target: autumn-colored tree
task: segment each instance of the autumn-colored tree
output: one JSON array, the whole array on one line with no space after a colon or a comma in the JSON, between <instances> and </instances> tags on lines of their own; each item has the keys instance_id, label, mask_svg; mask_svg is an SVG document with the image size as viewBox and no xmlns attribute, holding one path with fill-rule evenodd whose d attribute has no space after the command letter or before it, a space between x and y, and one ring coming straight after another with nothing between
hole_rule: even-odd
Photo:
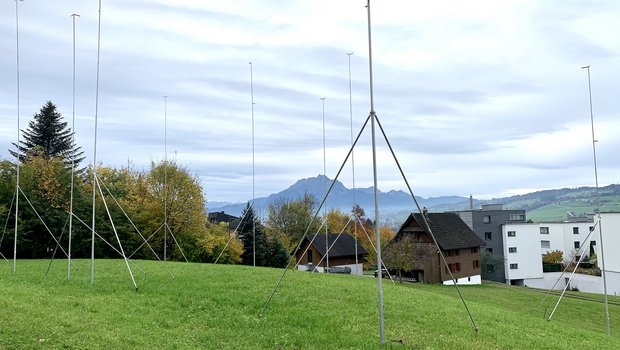
<instances>
[{"instance_id":1,"label":"autumn-colored tree","mask_svg":"<svg viewBox=\"0 0 620 350\"><path fill-rule=\"evenodd\" d=\"M207 223L207 227L204 235L198 238L197 242L201 249L195 249L196 253L191 260L205 262L214 262L219 257L218 263L229 264L241 263L241 255L243 252L243 245L242 241L235 237L233 232L229 228L228 223L223 222L218 224Z\"/></svg>"},{"instance_id":2,"label":"autumn-colored tree","mask_svg":"<svg viewBox=\"0 0 620 350\"><path fill-rule=\"evenodd\" d=\"M49 158L47 159L42 156L35 155L30 157L30 161L22 167L20 178L21 182L20 187L27 193L29 198L45 203L45 207L51 207L57 209L63 209L68 211L69 205L69 188L70 174L64 166L62 159L58 158Z\"/></svg>"},{"instance_id":3,"label":"autumn-colored tree","mask_svg":"<svg viewBox=\"0 0 620 350\"><path fill-rule=\"evenodd\" d=\"M376 234L373 221L365 217L365 210L356 204L352 210L353 216L354 214L355 225L352 231L356 236L361 244L369 253L366 259L366 267L377 265L376 258ZM381 245L383 248L395 237L396 233L387 225L381 225L379 229Z\"/></svg>"},{"instance_id":4,"label":"autumn-colored tree","mask_svg":"<svg viewBox=\"0 0 620 350\"><path fill-rule=\"evenodd\" d=\"M68 218L70 187L70 172L60 158L45 158L39 155L30 154L29 161L22 165L20 173L20 206L18 222L17 255L23 258L43 258L52 256L49 252L54 250L56 246L54 238L59 239L66 227Z\"/></svg>"},{"instance_id":5,"label":"autumn-colored tree","mask_svg":"<svg viewBox=\"0 0 620 350\"><path fill-rule=\"evenodd\" d=\"M550 251L545 254L543 254L542 259L543 263L562 263L563 261L563 252L559 250L552 250L554 251Z\"/></svg>"},{"instance_id":6,"label":"autumn-colored tree","mask_svg":"<svg viewBox=\"0 0 620 350\"><path fill-rule=\"evenodd\" d=\"M388 269L393 269L397 271L398 279L402 282L403 273L412 272L414 269L423 270L428 262L430 261L435 251L433 244L425 243L415 239L412 235L406 235L397 241L393 241L388 244L384 251L383 261Z\"/></svg>"},{"instance_id":7,"label":"autumn-colored tree","mask_svg":"<svg viewBox=\"0 0 620 350\"><path fill-rule=\"evenodd\" d=\"M289 251L295 248L300 241L304 233L312 234L316 233L320 225L320 219L313 219L316 205L314 197L306 193L303 197L297 200L278 200L269 205L268 214L268 218L266 226L267 230L266 232L268 236L277 237Z\"/></svg>"},{"instance_id":8,"label":"autumn-colored tree","mask_svg":"<svg viewBox=\"0 0 620 350\"><path fill-rule=\"evenodd\" d=\"M189 260L190 251L200 246L197 242L204 237L206 228L205 200L202 188L198 179L190 174L189 170L171 161L156 163L152 162L150 172L143 174L137 173L127 180L129 187L125 204L131 208L132 218L141 225L137 226L145 233L159 232L150 240L151 244L161 257L163 253L165 243L167 258L175 260L183 260L183 252ZM166 220L168 230L162 227Z\"/></svg>"},{"instance_id":9,"label":"autumn-colored tree","mask_svg":"<svg viewBox=\"0 0 620 350\"><path fill-rule=\"evenodd\" d=\"M326 214L327 218L327 223L328 231L334 233L338 233L342 232L353 233L354 221L348 216L344 214L341 210L336 208L331 210Z\"/></svg>"}]
</instances>

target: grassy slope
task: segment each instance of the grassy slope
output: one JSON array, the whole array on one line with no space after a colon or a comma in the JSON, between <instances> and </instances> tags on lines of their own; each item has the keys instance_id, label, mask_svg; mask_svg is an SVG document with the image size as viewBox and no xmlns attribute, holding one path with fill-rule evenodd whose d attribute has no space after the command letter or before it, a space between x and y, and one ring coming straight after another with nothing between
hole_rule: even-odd
<instances>
[{"instance_id":1,"label":"grassy slope","mask_svg":"<svg viewBox=\"0 0 620 350\"><path fill-rule=\"evenodd\" d=\"M568 211L574 212L575 214L580 215L593 212L594 205L582 200L576 200L574 201L565 201L553 204L543 206L531 211L528 211L526 217L535 221L559 221L566 220ZM601 212L610 211L620 211L620 196L615 196L611 197L606 197L601 199Z\"/></svg>"},{"instance_id":2,"label":"grassy slope","mask_svg":"<svg viewBox=\"0 0 620 350\"><path fill-rule=\"evenodd\" d=\"M374 278L289 272L277 293L265 320L257 317L282 270L218 265L169 263L170 270L177 276L173 281L157 262L136 261L145 272L136 272L139 290L134 292L122 260L97 260L95 287L90 287L89 262L82 260L70 281L65 281L66 269L64 262L56 261L49 276L43 277L47 261L18 261L18 273L12 273L7 263L0 272L0 349L48 348L53 349L112 349L159 348L191 349L202 348L232 349L263 348L274 349L378 348L377 283ZM386 340L395 348L404 347L391 341L404 339L406 349L563 349L567 348L616 349L620 341L618 327L620 307L611 304L612 337L605 336L604 309L602 304L571 299L563 300L553 320L549 322L543 320L543 309L557 299L549 298L535 317L533 313L545 294L535 291L492 284L461 288L480 330L476 335L453 287L406 284L392 285L386 281L384 287Z\"/></svg>"}]
</instances>

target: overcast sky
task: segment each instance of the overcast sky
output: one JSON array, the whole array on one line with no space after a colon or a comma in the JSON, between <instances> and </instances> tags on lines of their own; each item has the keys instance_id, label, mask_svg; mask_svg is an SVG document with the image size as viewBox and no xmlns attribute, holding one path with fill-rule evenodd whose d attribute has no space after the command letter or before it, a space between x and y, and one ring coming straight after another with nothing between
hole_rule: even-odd
<instances>
[{"instance_id":1,"label":"overcast sky","mask_svg":"<svg viewBox=\"0 0 620 350\"><path fill-rule=\"evenodd\" d=\"M325 96L327 175L333 179L351 143L347 52L351 52L353 131L357 133L370 112L367 15L364 0L244 0L226 1L102 0L97 160L106 166L123 167L130 161L136 169L147 169L150 162L164 159L164 94L167 98L167 154L200 178L208 201L244 201L252 198L252 169L250 60L253 68L255 125L255 178L257 198L282 190L299 179L323 174L322 100ZM461 195L488 198L553 188L594 185L594 179L587 71L580 66L591 65L593 104L600 185L619 182L620 125L618 121L620 77L620 1L459 1L382 0L372 2L373 68L376 113L417 196ZM98 1L94 0L27 0L19 3L19 22L22 129L47 100L52 100L71 124L72 108L72 13L81 14L76 23L77 78L76 138L91 164L93 159L97 47ZM17 137L16 41L15 2L0 2L0 158L8 158L10 145ZM385 190L406 188L381 136L377 133L379 189ZM355 151L356 187L372 187L372 162L369 126ZM350 162L339 179L347 186L352 187Z\"/></svg>"}]
</instances>

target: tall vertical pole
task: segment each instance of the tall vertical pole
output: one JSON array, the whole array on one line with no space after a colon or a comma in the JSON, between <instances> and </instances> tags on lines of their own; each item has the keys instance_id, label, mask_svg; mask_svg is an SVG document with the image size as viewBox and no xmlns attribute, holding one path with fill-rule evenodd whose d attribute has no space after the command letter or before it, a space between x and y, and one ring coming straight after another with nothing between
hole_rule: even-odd
<instances>
[{"instance_id":1,"label":"tall vertical pole","mask_svg":"<svg viewBox=\"0 0 620 350\"><path fill-rule=\"evenodd\" d=\"M167 258L167 233L168 229L167 218L167 161L167 96L163 96L164 100L164 146L165 150L164 159L164 233L163 256L165 262Z\"/></svg>"},{"instance_id":2,"label":"tall vertical pole","mask_svg":"<svg viewBox=\"0 0 620 350\"><path fill-rule=\"evenodd\" d=\"M100 65L101 19L101 0L98 1L98 23L97 46L97 57L96 80L95 112L94 139L93 158L92 203L92 212L91 235L91 285L94 285L94 274L95 266L94 262L95 258L95 225L96 203L96 198L97 168L97 129L98 117L99 95Z\"/></svg>"},{"instance_id":3,"label":"tall vertical pole","mask_svg":"<svg viewBox=\"0 0 620 350\"><path fill-rule=\"evenodd\" d=\"M81 16L78 14L72 14L73 46L73 68L72 91L72 145L75 145L75 111L76 89L76 17ZM71 164L71 173L70 196L69 228L68 241L68 250L67 255L68 259L67 274L67 279L70 279L71 275L71 255L72 233L73 200L74 198L74 183L75 161L75 157L72 155Z\"/></svg>"},{"instance_id":4,"label":"tall vertical pole","mask_svg":"<svg viewBox=\"0 0 620 350\"><path fill-rule=\"evenodd\" d=\"M345 54L348 56L348 72L349 94L349 105L350 119L351 141L351 145L353 148L354 141L353 124L352 101L352 89L351 66L351 56L354 52L349 52ZM355 265L355 274L359 276L358 260L357 233L356 229L357 223L354 219L354 233ZM354 156L354 152L352 148L351 153L352 175L352 179L353 201L356 205L355 194L355 175Z\"/></svg>"},{"instance_id":5,"label":"tall vertical pole","mask_svg":"<svg viewBox=\"0 0 620 350\"><path fill-rule=\"evenodd\" d=\"M382 274L381 241L380 237L379 218L377 175L376 149L375 128L375 121L376 117L374 107L373 82L372 59L371 23L370 0L367 0L368 28L369 58L369 79L371 124L372 146L373 172L374 194L375 216L375 228L377 255L377 268L379 272L378 279L378 296L380 343L384 345L384 325L383 302Z\"/></svg>"},{"instance_id":6,"label":"tall vertical pole","mask_svg":"<svg viewBox=\"0 0 620 350\"><path fill-rule=\"evenodd\" d=\"M582 67L582 69L587 69L588 77L589 104L590 110L593 157L595 181L596 208L598 224L600 245L601 247L601 266L604 290L605 308L607 331L607 335L610 336L610 322L608 305L608 301L606 277L604 254L603 240L600 210L600 203L599 188L597 167L596 146L597 141L595 138L592 101L592 95L590 73L590 65Z\"/></svg>"},{"instance_id":7,"label":"tall vertical pole","mask_svg":"<svg viewBox=\"0 0 620 350\"><path fill-rule=\"evenodd\" d=\"M16 270L17 244L18 224L19 200L19 194L20 188L19 184L20 176L20 147L19 149L20 141L20 76L19 53L19 12L18 7L19 2L24 0L15 0L16 5L15 9L16 17L16 72L17 104L17 144L16 179L16 192L15 196L16 200L15 213L14 240L13 269L14 273Z\"/></svg>"},{"instance_id":8,"label":"tall vertical pole","mask_svg":"<svg viewBox=\"0 0 620 350\"><path fill-rule=\"evenodd\" d=\"M251 112L252 146L252 205L249 207L252 208L252 212L254 215L254 208L253 206L255 198L255 142L254 109L253 79L253 67L252 62L249 62L250 67L251 97ZM253 214L252 221L253 250L253 266L256 266L256 235L255 218Z\"/></svg>"},{"instance_id":9,"label":"tall vertical pole","mask_svg":"<svg viewBox=\"0 0 620 350\"><path fill-rule=\"evenodd\" d=\"M322 118L323 140L324 170L323 174L326 178L326 148L325 125L325 97L322 97ZM327 222L327 211L325 206L323 209L325 224L325 244L326 254L325 258L326 264L325 272L327 273L329 268L329 255L328 251L329 247L328 232L329 230ZM325 182L325 191L327 191L327 182Z\"/></svg>"}]
</instances>

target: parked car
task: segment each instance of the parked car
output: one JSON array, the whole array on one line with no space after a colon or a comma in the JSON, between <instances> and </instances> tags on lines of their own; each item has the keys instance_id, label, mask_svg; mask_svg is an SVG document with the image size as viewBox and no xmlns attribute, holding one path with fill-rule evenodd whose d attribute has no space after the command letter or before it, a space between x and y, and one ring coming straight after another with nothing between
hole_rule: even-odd
<instances>
[{"instance_id":1,"label":"parked car","mask_svg":"<svg viewBox=\"0 0 620 350\"><path fill-rule=\"evenodd\" d=\"M387 276L388 275L387 270L388 269L382 268L381 271L381 277L383 278ZM378 270L375 270L374 273L374 277L377 278L379 274Z\"/></svg>"}]
</instances>

